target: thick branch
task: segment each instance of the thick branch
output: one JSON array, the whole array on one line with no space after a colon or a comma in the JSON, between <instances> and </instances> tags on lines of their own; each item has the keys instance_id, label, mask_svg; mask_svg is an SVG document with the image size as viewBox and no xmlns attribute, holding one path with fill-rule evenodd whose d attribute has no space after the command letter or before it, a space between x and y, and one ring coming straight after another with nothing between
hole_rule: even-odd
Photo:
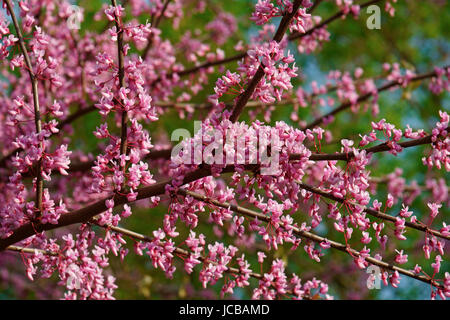
<instances>
[{"instance_id":1,"label":"thick branch","mask_svg":"<svg viewBox=\"0 0 450 320\"><path fill-rule=\"evenodd\" d=\"M345 199L335 196L330 193L324 191L309 185L301 182L297 182L301 188L313 193L317 194L321 196L341 203L345 202ZM361 205L354 202L347 202L353 206L357 206L363 208L363 211L370 215L374 217L394 223L397 221L397 218L379 211L372 209L366 207ZM450 236L445 235L438 231L430 228L425 225L411 222L405 221L405 225L410 228L429 233L446 240L450 240Z\"/></svg>"}]
</instances>

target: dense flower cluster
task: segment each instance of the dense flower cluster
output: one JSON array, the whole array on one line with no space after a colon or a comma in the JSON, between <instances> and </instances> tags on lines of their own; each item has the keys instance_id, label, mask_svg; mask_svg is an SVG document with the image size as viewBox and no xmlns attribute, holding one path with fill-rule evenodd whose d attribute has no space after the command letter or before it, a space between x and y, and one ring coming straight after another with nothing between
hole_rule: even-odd
<instances>
[{"instance_id":1,"label":"dense flower cluster","mask_svg":"<svg viewBox=\"0 0 450 320\"><path fill-rule=\"evenodd\" d=\"M440 111L440 121L436 123L436 127L432 130L432 144L433 148L429 157L423 158L423 163L429 167L435 166L439 169L444 168L447 172L450 171L450 138L448 134L449 132L449 116L446 112Z\"/></svg>"}]
</instances>

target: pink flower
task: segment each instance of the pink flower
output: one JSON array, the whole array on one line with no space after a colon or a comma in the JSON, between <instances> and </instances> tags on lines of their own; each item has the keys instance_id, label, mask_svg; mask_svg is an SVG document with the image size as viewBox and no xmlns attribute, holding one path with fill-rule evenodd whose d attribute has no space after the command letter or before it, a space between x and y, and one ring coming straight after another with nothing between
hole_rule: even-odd
<instances>
[{"instance_id":1,"label":"pink flower","mask_svg":"<svg viewBox=\"0 0 450 320\"><path fill-rule=\"evenodd\" d=\"M106 207L109 209L110 209L114 208L114 200L112 199L107 199L105 202Z\"/></svg>"},{"instance_id":2,"label":"pink flower","mask_svg":"<svg viewBox=\"0 0 450 320\"><path fill-rule=\"evenodd\" d=\"M124 210L123 210L121 215L123 218L127 218L127 217L131 216L132 212L131 213L131 209L126 203L124 206Z\"/></svg>"},{"instance_id":3,"label":"pink flower","mask_svg":"<svg viewBox=\"0 0 450 320\"><path fill-rule=\"evenodd\" d=\"M436 217L439 212L439 210L442 206L442 204L433 203L429 203L427 204L431 211L430 214L432 220Z\"/></svg>"},{"instance_id":4,"label":"pink flower","mask_svg":"<svg viewBox=\"0 0 450 320\"><path fill-rule=\"evenodd\" d=\"M264 259L265 257L266 259L266 255L262 252L258 252L257 254L258 258L258 262L261 264L263 263Z\"/></svg>"},{"instance_id":5,"label":"pink flower","mask_svg":"<svg viewBox=\"0 0 450 320\"><path fill-rule=\"evenodd\" d=\"M120 4L116 7L112 6L110 6L106 9L104 11L109 21L114 21L116 18L120 18L125 10Z\"/></svg>"},{"instance_id":6,"label":"pink flower","mask_svg":"<svg viewBox=\"0 0 450 320\"><path fill-rule=\"evenodd\" d=\"M403 255L403 250L399 251L396 250L397 254L397 256L395 258L395 262L399 264L405 264L408 260L408 255L404 254Z\"/></svg>"},{"instance_id":7,"label":"pink flower","mask_svg":"<svg viewBox=\"0 0 450 320\"><path fill-rule=\"evenodd\" d=\"M398 271L396 271L390 276L389 280L392 286L392 287L397 288L399 283L400 283L400 277Z\"/></svg>"},{"instance_id":8,"label":"pink flower","mask_svg":"<svg viewBox=\"0 0 450 320\"><path fill-rule=\"evenodd\" d=\"M441 265L442 260L443 261L440 255L437 255L435 259L435 262L431 264L431 266L433 269L435 274L439 273Z\"/></svg>"}]
</instances>

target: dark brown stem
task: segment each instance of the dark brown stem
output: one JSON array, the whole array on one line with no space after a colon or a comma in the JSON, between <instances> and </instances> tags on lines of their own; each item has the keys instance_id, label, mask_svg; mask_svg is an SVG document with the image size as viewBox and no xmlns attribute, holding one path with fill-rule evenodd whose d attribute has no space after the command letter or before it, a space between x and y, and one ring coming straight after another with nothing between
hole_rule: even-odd
<instances>
[{"instance_id":1,"label":"dark brown stem","mask_svg":"<svg viewBox=\"0 0 450 320\"><path fill-rule=\"evenodd\" d=\"M333 116L349 108L353 105L355 105L350 102L345 102L331 111L324 115L323 115L316 119L310 124L306 125L304 129L311 129L320 124L328 117ZM436 71L430 72L418 75L410 79L411 83L412 82L420 81L429 78L436 77ZM392 81L378 88L377 89L377 93L382 92L394 87L401 85L398 81ZM355 104L357 104L370 98L374 94L370 93L365 94L358 97Z\"/></svg>"},{"instance_id":2,"label":"dark brown stem","mask_svg":"<svg viewBox=\"0 0 450 320\"><path fill-rule=\"evenodd\" d=\"M231 209L233 212L244 215L251 218L268 223L271 223L271 218L263 213L258 212L236 205L231 204L226 202L222 203L198 193L181 189L179 193L190 196L196 199L222 208ZM294 234L300 237L317 243L321 243L327 241L330 243L330 247L332 248L356 257L360 256L360 252L344 244L322 237L310 232L304 231L294 226L292 229ZM373 258L369 256L364 259L371 264L381 267L381 268L399 272L399 273L418 280L432 285L438 288L443 288L437 282L424 276L415 274L415 273L386 262Z\"/></svg>"},{"instance_id":3,"label":"dark brown stem","mask_svg":"<svg viewBox=\"0 0 450 320\"><path fill-rule=\"evenodd\" d=\"M123 31L120 19L120 17L115 16L115 22L118 35L117 39L118 65L119 89L125 87L124 59L124 49L123 51L124 46L123 41ZM123 156L127 154L127 125L128 119L126 110L122 110L121 125L121 133L120 152ZM117 4L116 0L111 0L113 6L117 8ZM125 171L126 164L121 170ZM120 105L121 103L123 107L123 101L120 101Z\"/></svg>"},{"instance_id":4,"label":"dark brown stem","mask_svg":"<svg viewBox=\"0 0 450 320\"><path fill-rule=\"evenodd\" d=\"M246 90L238 97L232 112L230 119L233 123L237 121L243 109L250 98L259 82L264 75L264 67L261 63L255 74L248 85ZM282 39L284 35L288 28L291 21L297 12L301 4L301 0L296 0L293 5L292 11L284 15L274 36L273 40L279 43Z\"/></svg>"},{"instance_id":5,"label":"dark brown stem","mask_svg":"<svg viewBox=\"0 0 450 320\"><path fill-rule=\"evenodd\" d=\"M41 232L46 230L50 230L78 223L82 223L107 210L105 200L112 198L109 196L83 208L68 213L61 216L57 224L28 223L16 229L12 235L4 239L0 239L0 251L3 251L7 247L25 239L33 235L37 232ZM165 193L165 186L173 183L171 179L135 190L138 194L136 200L144 199L163 194ZM355 155L351 151L350 153L324 154L312 154L309 159L314 161L337 160L348 160ZM204 166L186 175L183 181L183 185L210 175L211 171L210 167ZM405 148L431 143L432 135L410 141L399 143L399 145ZM385 143L365 149L367 153L374 153L391 150ZM115 194L113 198L115 207L130 202L124 195ZM246 170L256 172L260 166L256 164L244 165ZM222 169L222 173L234 172L235 168L232 164ZM300 160L301 156L294 154L290 156L290 160Z\"/></svg>"}]
</instances>

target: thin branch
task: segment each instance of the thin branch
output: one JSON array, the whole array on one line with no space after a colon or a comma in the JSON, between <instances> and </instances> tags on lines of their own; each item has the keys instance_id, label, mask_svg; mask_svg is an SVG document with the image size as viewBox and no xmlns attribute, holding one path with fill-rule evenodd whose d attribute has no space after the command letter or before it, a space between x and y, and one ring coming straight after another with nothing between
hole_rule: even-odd
<instances>
[{"instance_id":1,"label":"thin branch","mask_svg":"<svg viewBox=\"0 0 450 320\"><path fill-rule=\"evenodd\" d=\"M171 73L167 75L169 78L176 74L181 77L189 75L197 72L200 70L213 66L220 65L239 60L247 56L247 52L242 52L233 56L219 60L214 61L210 62L206 62L197 66L178 72ZM301 38L308 35L321 28L344 15L342 10L325 20L321 23L313 27L308 30L303 34L299 33L295 33L288 37L288 40L291 41ZM386 1L384 0L372 0L360 5L361 8L364 8L370 5L380 1ZM152 84L153 85L161 81L161 78L157 78Z\"/></svg>"},{"instance_id":2,"label":"thin branch","mask_svg":"<svg viewBox=\"0 0 450 320\"><path fill-rule=\"evenodd\" d=\"M259 82L265 74L263 64L261 63L257 70L255 74L249 83L246 90L238 97L232 112L230 119L233 123L237 121L243 109L250 98ZM301 4L301 0L296 0L293 5L292 11L284 15L274 36L273 40L279 43L282 39L288 28L291 21L296 14Z\"/></svg>"},{"instance_id":3,"label":"thin branch","mask_svg":"<svg viewBox=\"0 0 450 320\"><path fill-rule=\"evenodd\" d=\"M342 104L326 114L321 116L313 121L313 122L305 126L304 129L311 129L320 124L327 118L347 109L354 105L355 105L370 98L374 94L371 92L365 94L358 97L355 104L353 104L350 102L342 103ZM436 77L436 72L432 71L427 73L421 74L411 78L410 81L413 82L420 81L429 78ZM377 89L376 93L382 92L394 87L401 85L398 81L392 81L378 88ZM444 69L449 67L445 66Z\"/></svg>"},{"instance_id":4,"label":"thin branch","mask_svg":"<svg viewBox=\"0 0 450 320\"><path fill-rule=\"evenodd\" d=\"M34 248L29 248L17 246L10 246L6 248L7 250L17 252L30 254L34 254L39 253L45 255L57 256L59 254L51 251Z\"/></svg>"},{"instance_id":5,"label":"thin branch","mask_svg":"<svg viewBox=\"0 0 450 320\"><path fill-rule=\"evenodd\" d=\"M12 19L19 41L19 45L21 49L23 55L30 79L32 86L32 90L34 109L34 114L35 126L36 134L39 135L42 129L39 101L38 88L38 80L33 72L33 68L31 62L21 30L19 24L15 15L13 7L10 0L5 0L6 5ZM36 179L36 205L38 212L37 216L39 217L41 213L42 209L43 183L42 175L43 165L42 158L40 158L38 162L37 168ZM45 146L42 140L39 144L40 149L44 151Z\"/></svg>"},{"instance_id":6,"label":"thin branch","mask_svg":"<svg viewBox=\"0 0 450 320\"><path fill-rule=\"evenodd\" d=\"M336 160L349 161L355 156L353 152L349 152L347 153L323 154L315 154L311 155L310 160L319 161L329 161ZM432 135L428 135L421 138L403 142L397 144L404 148L408 148L421 145L428 144L432 143ZM378 145L364 149L363 149L367 154L372 153L377 153L392 150L387 143L383 143ZM300 155L294 154L290 156L290 160L300 160Z\"/></svg>"},{"instance_id":7,"label":"thin branch","mask_svg":"<svg viewBox=\"0 0 450 320\"><path fill-rule=\"evenodd\" d=\"M169 4L171 0L166 0L162 9L161 12L152 26L152 28L158 28L159 25ZM141 56L142 60L145 60L147 56L149 51L151 48L153 44L153 33L150 33L147 40L147 44Z\"/></svg>"},{"instance_id":8,"label":"thin branch","mask_svg":"<svg viewBox=\"0 0 450 320\"><path fill-rule=\"evenodd\" d=\"M306 11L310 14L318 7L318 6L323 0L318 0L314 1L313 5Z\"/></svg>"},{"instance_id":9,"label":"thin branch","mask_svg":"<svg viewBox=\"0 0 450 320\"><path fill-rule=\"evenodd\" d=\"M212 204L219 207L231 210L235 212L246 216L250 218L269 223L271 222L271 218L262 213L258 212L236 205L225 202L220 202L195 192L180 189L179 194L189 195L197 200ZM360 252L344 244L322 237L310 232L300 230L299 228L294 226L292 229L294 234L300 237L320 244L320 243L328 241L330 245L330 247L346 253L352 256L360 256ZM366 257L365 260L370 263L384 269L388 269L392 271L396 271L407 276L432 285L438 288L443 288L437 282L424 276L418 275L412 272L389 263L370 257Z\"/></svg>"},{"instance_id":10,"label":"thin branch","mask_svg":"<svg viewBox=\"0 0 450 320\"><path fill-rule=\"evenodd\" d=\"M311 34L315 31L324 27L334 21L346 15L344 11L344 9L343 9L333 15L312 28L311 28L304 33L297 32L289 36L289 41L291 41L302 38ZM376 3L382 1L386 1L384 0L371 0L367 2L360 5L360 9L362 9Z\"/></svg>"},{"instance_id":11,"label":"thin branch","mask_svg":"<svg viewBox=\"0 0 450 320\"><path fill-rule=\"evenodd\" d=\"M0 251L2 251L8 246L23 240L39 232L50 230L78 223L82 223L107 210L105 201L112 198L109 196L83 208L68 213L61 216L57 224L28 223L23 225L15 230L12 235L4 239L0 239ZM172 178L137 190L137 197L135 201L152 197L164 194L166 185L172 184ZM351 151L350 153L322 154L313 154L309 159L314 161L331 160L348 160L355 155ZM184 177L182 185L189 183L207 176L211 175L211 168L205 165L194 171L189 173ZM417 139L398 144L404 148L431 143L432 135ZM391 150L385 143L365 149L367 153L371 152L373 153ZM133 202L128 200L125 195L115 194L113 198L115 206ZM256 164L244 165L245 170L256 172L261 167ZM222 173L227 173L234 172L235 168L232 164L222 169ZM290 160L299 160L301 156L294 154L290 156Z\"/></svg>"},{"instance_id":12,"label":"thin branch","mask_svg":"<svg viewBox=\"0 0 450 320\"><path fill-rule=\"evenodd\" d=\"M320 189L298 181L298 185L303 189L326 198L342 203L346 202L353 206L363 208L363 211L370 215L374 217L394 223L397 221L397 217L392 216L376 210L368 208L364 206L351 201L346 201L345 199L335 196L328 192L324 191ZM450 240L450 236L442 234L441 232L432 229L427 226L422 224L405 221L406 226L420 231L432 234L438 237L446 240Z\"/></svg>"},{"instance_id":13,"label":"thin branch","mask_svg":"<svg viewBox=\"0 0 450 320\"><path fill-rule=\"evenodd\" d=\"M115 20L116 28L118 33L117 40L118 64L119 89L126 87L125 86L124 59L124 52L123 47L124 49L123 38L123 31L122 24L119 17L115 13ZM126 110L122 110L121 125L121 132L120 151L121 155L127 155L127 123L128 119ZM111 0L113 6L117 8L117 4L116 0ZM124 165L122 169L125 172L126 165ZM123 105L123 100L118 103Z\"/></svg>"}]
</instances>

